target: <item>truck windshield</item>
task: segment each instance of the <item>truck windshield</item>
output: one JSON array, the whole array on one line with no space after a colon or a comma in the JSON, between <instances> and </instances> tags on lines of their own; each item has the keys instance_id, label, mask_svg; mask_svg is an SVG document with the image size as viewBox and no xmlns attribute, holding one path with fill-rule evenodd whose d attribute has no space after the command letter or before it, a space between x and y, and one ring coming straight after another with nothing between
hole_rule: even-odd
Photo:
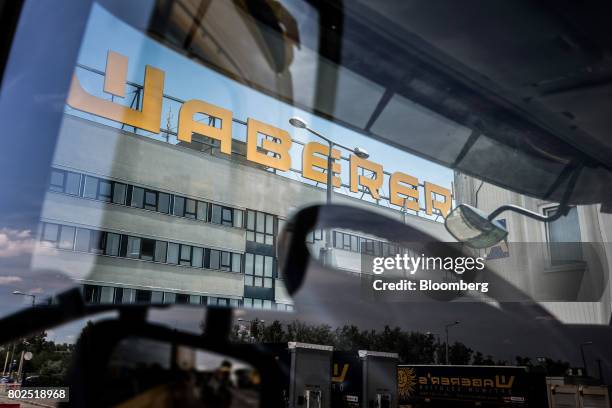
<instances>
[{"instance_id":1,"label":"truck windshield","mask_svg":"<svg viewBox=\"0 0 612 408\"><path fill-rule=\"evenodd\" d=\"M589 116L568 97L570 67L544 64L526 39L514 43L488 25L494 39L510 41L505 55L474 30L456 47L441 25L453 18L436 19L420 6L411 11L425 20L411 19L409 7L352 2L159 0L141 7L108 0L68 9L41 24L34 23L50 6L25 3L2 81L0 115L7 137L2 139L0 185L7 197L0 201L0 318L25 307L53 304L58 293L78 287L86 304L196 305L238 308L236 341L274 340L377 348L380 352L397 353L400 364L417 355L404 347L406 338L429 346L426 363L439 363L451 353L459 364L477 361L512 361L518 354L564 361L576 367L578 344L589 342L591 354L583 369L593 372L599 359L605 372L611 360L603 345L612 314L610 298L610 168L609 125L597 110L605 96L582 96L597 113ZM447 215L460 204L488 213L505 204L517 204L543 216L555 214L565 193L571 208L555 222L543 223L514 214L501 214L494 224L508 233L505 240L466 253L444 226ZM345 210L309 231L304 243L311 255L302 291L292 297L278 257L282 231L298 211L314 205L336 204ZM432 269L437 277L416 291L447 293L422 299L399 287L377 284L393 298L369 304L361 285L370 286L389 269L401 269L408 280ZM556 46L548 49L551 61L566 61L556 48L588 50L558 31L567 26L523 4L512 13L537 19L536 38L556 38ZM524 49L533 70L511 74L495 61L488 65L480 53L516 66ZM66 25L66 37L50 35L48 48L26 53L26 44L40 43L53 24ZM445 351L440 335L450 332L463 340ZM573 56L577 71L585 75L593 59ZM498 6L490 17L506 28L505 6ZM477 12L470 17L448 3L465 24L485 18ZM560 332L561 324L589 325L589 330ZM400 231L427 239L425 243L405 240ZM464 260L442 253L450 248ZM411 267L390 267L395 260ZM595 87L601 82L579 77Z\"/></svg>"}]
</instances>

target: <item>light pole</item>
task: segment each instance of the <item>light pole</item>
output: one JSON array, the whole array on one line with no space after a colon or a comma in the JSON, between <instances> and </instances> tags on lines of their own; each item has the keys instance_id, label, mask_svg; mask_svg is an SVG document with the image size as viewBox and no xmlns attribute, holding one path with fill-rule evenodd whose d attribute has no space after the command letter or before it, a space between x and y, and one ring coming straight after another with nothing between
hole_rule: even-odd
<instances>
[{"instance_id":1,"label":"light pole","mask_svg":"<svg viewBox=\"0 0 612 408\"><path fill-rule=\"evenodd\" d=\"M427 333L426 331L426 335L431 337L434 336L435 336L437 341L436 344L435 362L438 363L439 363L438 352L440 345L440 337L439 333L436 333L428 331Z\"/></svg>"},{"instance_id":2,"label":"light pole","mask_svg":"<svg viewBox=\"0 0 612 408\"><path fill-rule=\"evenodd\" d=\"M588 341L580 344L580 349L583 365L583 374L586 378L588 375L588 373L586 361L584 351L584 346L588 345L592 345L593 343L592 341Z\"/></svg>"},{"instance_id":3,"label":"light pole","mask_svg":"<svg viewBox=\"0 0 612 408\"><path fill-rule=\"evenodd\" d=\"M461 323L459 321L455 321L455 322L447 324L445 326L446 341L445 348L445 355L446 365L449 365L449 328L457 325Z\"/></svg>"},{"instance_id":4,"label":"light pole","mask_svg":"<svg viewBox=\"0 0 612 408\"><path fill-rule=\"evenodd\" d=\"M238 320L236 321L241 322L249 323L249 339L255 339L255 336L252 335L252 328L254 325L256 333L254 334L257 334L258 328L259 323L264 324L266 320L257 320L259 319L253 320L249 320L241 318L236 319Z\"/></svg>"},{"instance_id":5,"label":"light pole","mask_svg":"<svg viewBox=\"0 0 612 408\"><path fill-rule=\"evenodd\" d=\"M332 153L334 146L337 146L353 153L358 157L364 159L369 158L369 153L364 149L359 147L351 148L347 147L335 142L312 129L308 127L308 123L300 117L291 117L288 121L292 126L300 129L304 129L328 143L329 148L327 158L327 171L326 194L326 203L331 205L333 189L333 161L334 161ZM324 263L329 264L326 260L329 256L331 248L331 231L326 228L325 256L323 259Z\"/></svg>"},{"instance_id":6,"label":"light pole","mask_svg":"<svg viewBox=\"0 0 612 408\"><path fill-rule=\"evenodd\" d=\"M32 299L32 306L35 306L36 296L32 294L25 293L17 290L16 290L11 293L14 295L19 295L29 297L33 298Z\"/></svg>"}]
</instances>

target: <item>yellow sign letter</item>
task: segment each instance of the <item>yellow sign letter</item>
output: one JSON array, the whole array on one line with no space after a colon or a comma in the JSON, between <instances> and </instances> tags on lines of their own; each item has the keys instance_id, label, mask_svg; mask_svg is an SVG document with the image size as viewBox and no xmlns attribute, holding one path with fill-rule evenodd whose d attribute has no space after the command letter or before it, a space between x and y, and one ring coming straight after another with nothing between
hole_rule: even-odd
<instances>
[{"instance_id":1,"label":"yellow sign letter","mask_svg":"<svg viewBox=\"0 0 612 408\"><path fill-rule=\"evenodd\" d=\"M405 202L406 208L418 212L420 208L419 201L418 180L417 178L401 172L394 172L391 176L389 181L390 199L391 204L397 205L403 207Z\"/></svg>"},{"instance_id":2,"label":"yellow sign letter","mask_svg":"<svg viewBox=\"0 0 612 408\"><path fill-rule=\"evenodd\" d=\"M302 165L302 175L305 178L322 183L327 183L327 174L326 174L319 170L315 170L314 168L326 170L327 168L327 157L329 154L329 147L316 142L310 142L304 146L303 150ZM336 149L332 149L332 157L334 160L332 166L332 174L340 174L341 170L341 165L335 161L340 159L340 151ZM337 188L341 186L341 179L334 175L332 179L333 186ZM315 155L316 154L326 156L325 158Z\"/></svg>"},{"instance_id":3,"label":"yellow sign letter","mask_svg":"<svg viewBox=\"0 0 612 408\"><path fill-rule=\"evenodd\" d=\"M373 162L366 159L362 159L354 155L350 155L350 190L353 192L358 192L358 185L361 185L367 188L374 199L380 199L379 189L382 185L384 176L383 171L383 167L379 164ZM375 178L370 178L363 175L358 175L358 169L361 168L373 171Z\"/></svg>"},{"instance_id":4,"label":"yellow sign letter","mask_svg":"<svg viewBox=\"0 0 612 408\"><path fill-rule=\"evenodd\" d=\"M424 184L424 192L426 204L426 213L431 216L434 208L440 210L443 216L446 217L450 211L452 198L450 190L435 184L426 182ZM445 200L444 201L434 200L433 193L444 196Z\"/></svg>"},{"instance_id":5,"label":"yellow sign letter","mask_svg":"<svg viewBox=\"0 0 612 408\"><path fill-rule=\"evenodd\" d=\"M72 108L96 115L131 126L159 134L160 128L164 80L164 72L160 70L147 65L145 71L145 75L141 111L126 107L90 94L83 89L76 75L73 75L67 103ZM104 90L116 96L125 97L125 89L128 58L109 50L107 57L106 73L104 83Z\"/></svg>"},{"instance_id":6,"label":"yellow sign letter","mask_svg":"<svg viewBox=\"0 0 612 408\"><path fill-rule=\"evenodd\" d=\"M247 159L254 162L283 171L289 171L291 164L291 159L289 151L292 141L287 131L264 123L251 118L247 120ZM258 135L260 134L271 137L276 141L271 141L264 137L261 148L264 152L258 151Z\"/></svg>"},{"instance_id":7,"label":"yellow sign letter","mask_svg":"<svg viewBox=\"0 0 612 408\"><path fill-rule=\"evenodd\" d=\"M193 133L212 138L220 141L220 152L227 154L231 154L232 140L232 112L230 111L202 101L192 99L184 103L180 108L178 126L178 139L187 142L191 143ZM193 116L197 113L202 113L221 120L220 128L194 121Z\"/></svg>"}]
</instances>

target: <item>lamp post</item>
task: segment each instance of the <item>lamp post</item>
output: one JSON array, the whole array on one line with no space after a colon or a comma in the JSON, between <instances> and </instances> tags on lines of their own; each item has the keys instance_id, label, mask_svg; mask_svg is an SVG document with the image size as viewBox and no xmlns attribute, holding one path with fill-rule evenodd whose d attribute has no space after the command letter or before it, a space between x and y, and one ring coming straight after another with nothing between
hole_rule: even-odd
<instances>
[{"instance_id":1,"label":"lamp post","mask_svg":"<svg viewBox=\"0 0 612 408\"><path fill-rule=\"evenodd\" d=\"M449 365L449 328L457 325L461 323L459 321L455 321L455 322L447 324L445 326L446 341L445 348L445 355L446 365Z\"/></svg>"},{"instance_id":2,"label":"lamp post","mask_svg":"<svg viewBox=\"0 0 612 408\"><path fill-rule=\"evenodd\" d=\"M26 293L16 290L11 293L14 295L19 295L29 297L33 298L32 299L32 306L35 306L36 295Z\"/></svg>"},{"instance_id":3,"label":"lamp post","mask_svg":"<svg viewBox=\"0 0 612 408\"><path fill-rule=\"evenodd\" d=\"M249 323L249 339L255 339L255 336L252 335L252 328L254 325L256 333L254 334L257 334L258 328L259 323L264 324L266 320L257 320L259 319L253 320L249 320L241 318L236 319L238 320L236 321L241 322Z\"/></svg>"},{"instance_id":4,"label":"lamp post","mask_svg":"<svg viewBox=\"0 0 612 408\"><path fill-rule=\"evenodd\" d=\"M337 146L353 153L358 157L364 159L369 158L369 153L364 149L359 147L351 148L347 147L335 142L309 127L307 122L301 118L297 117L291 117L288 122L293 126L300 129L304 129L323 140L328 144L329 148L327 159L327 171L326 194L326 203L331 205L333 188L333 163L332 150L334 146ZM331 248L331 232L328 228L326 231L325 249L324 247L325 257L323 258L323 262L329 264L326 260L329 256Z\"/></svg>"},{"instance_id":5,"label":"lamp post","mask_svg":"<svg viewBox=\"0 0 612 408\"><path fill-rule=\"evenodd\" d=\"M592 345L593 343L592 341L588 341L580 344L580 349L583 365L583 373L585 377L588 376L588 373L586 361L584 351L584 346L588 345Z\"/></svg>"},{"instance_id":6,"label":"lamp post","mask_svg":"<svg viewBox=\"0 0 612 408\"><path fill-rule=\"evenodd\" d=\"M435 362L438 363L439 363L438 352L440 345L440 337L439 333L436 333L428 331L427 333L426 331L426 335L431 337L434 336L435 336L437 341L436 343L436 347Z\"/></svg>"}]
</instances>

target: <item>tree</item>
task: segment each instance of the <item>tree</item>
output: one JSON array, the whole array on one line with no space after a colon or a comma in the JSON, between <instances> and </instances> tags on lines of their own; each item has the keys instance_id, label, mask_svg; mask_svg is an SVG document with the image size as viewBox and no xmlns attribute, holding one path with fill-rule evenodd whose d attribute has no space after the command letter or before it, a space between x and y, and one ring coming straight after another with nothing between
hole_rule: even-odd
<instances>
[{"instance_id":1,"label":"tree","mask_svg":"<svg viewBox=\"0 0 612 408\"><path fill-rule=\"evenodd\" d=\"M475 365L484 365L484 363L485 359L483 354L479 351L477 351L473 356L472 364Z\"/></svg>"},{"instance_id":2,"label":"tree","mask_svg":"<svg viewBox=\"0 0 612 408\"><path fill-rule=\"evenodd\" d=\"M517 356L515 357L516 365L521 366L532 367L533 365L530 357L525 357Z\"/></svg>"},{"instance_id":3,"label":"tree","mask_svg":"<svg viewBox=\"0 0 612 408\"><path fill-rule=\"evenodd\" d=\"M459 365L465 365L469 364L472 359L473 350L462 343L456 342L449 347L449 360L450 364Z\"/></svg>"},{"instance_id":4,"label":"tree","mask_svg":"<svg viewBox=\"0 0 612 408\"><path fill-rule=\"evenodd\" d=\"M279 343L287 341L287 333L284 331L283 326L278 320L274 320L272 324L263 328L262 333L262 342L269 343Z\"/></svg>"}]
</instances>

